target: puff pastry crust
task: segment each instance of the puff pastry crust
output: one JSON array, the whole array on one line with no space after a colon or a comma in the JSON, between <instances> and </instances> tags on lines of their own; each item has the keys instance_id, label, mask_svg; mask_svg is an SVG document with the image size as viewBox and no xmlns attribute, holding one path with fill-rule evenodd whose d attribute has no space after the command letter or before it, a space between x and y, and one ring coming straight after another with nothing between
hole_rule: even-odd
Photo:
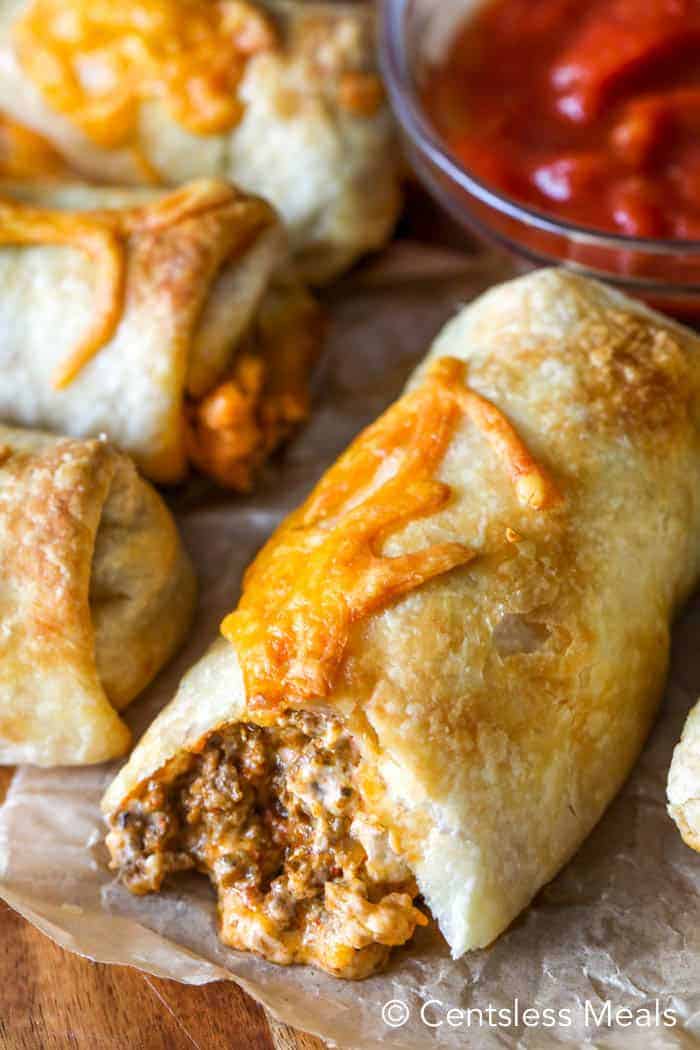
<instances>
[{"instance_id":1,"label":"puff pastry crust","mask_svg":"<svg viewBox=\"0 0 700 1050\"><path fill-rule=\"evenodd\" d=\"M373 5L332 5L317 3L218 4L215 0L192 0L186 20L179 20L174 0L131 0L120 9L121 19L93 26L100 10L84 0L71 0L79 37L71 50L62 31L51 37L52 20L64 16L67 4L46 0L4 0L0 6L0 108L49 139L73 169L89 177L117 184L179 183L200 176L223 177L272 202L285 221L300 274L313 282L327 281L367 251L380 247L389 236L400 209L399 166L392 121L376 70ZM169 34L169 62L181 54L197 61L196 44L185 39L193 18L205 19L202 33L213 36L204 60L188 71L186 62L171 85L158 65L159 33ZM243 57L229 56L232 35L223 24L218 42L210 11L250 8L253 31L240 26L236 35ZM156 38L142 40L141 65L134 70L125 58L136 49L122 47L121 31L139 39L138 25L156 25ZM95 100L78 90L83 49L93 82L114 85ZM236 75L224 99L211 86L229 80L232 69ZM178 85L191 75L193 88L181 98ZM208 80L218 56L226 60L221 70ZM111 42L113 61L104 66L107 38ZM48 67L55 71L45 84L39 73ZM270 28L269 36L260 29L263 19ZM90 47L93 31L101 47ZM147 82L151 90L133 91Z\"/></svg>"},{"instance_id":2,"label":"puff pastry crust","mask_svg":"<svg viewBox=\"0 0 700 1050\"><path fill-rule=\"evenodd\" d=\"M679 742L674 751L667 784L668 810L670 815L675 822L685 843L691 848L700 852L700 704L696 704L688 716Z\"/></svg>"},{"instance_id":3,"label":"puff pastry crust","mask_svg":"<svg viewBox=\"0 0 700 1050\"><path fill-rule=\"evenodd\" d=\"M115 864L138 893L158 888L166 872L195 865L216 882L224 939L282 962L308 961L343 976L361 977L385 960L391 945L407 939L418 920L410 901L419 889L456 956L493 941L574 853L622 784L644 743L665 683L672 616L699 580L700 561L700 343L694 334L597 283L560 271L542 271L491 290L447 325L398 404L341 459L308 502L273 537L244 581L244 596L220 639L184 679L177 695L144 736L103 799ZM232 762L240 789L285 802L272 824L295 858L306 841L307 881L283 866L265 876L245 870L252 896L242 901L237 871L225 870L201 784L220 787ZM296 765L285 774L250 772L241 757L252 744L289 756L291 726L302 733ZM437 429L405 414L425 393L445 367L465 374L441 401ZM338 819L333 859L322 861L300 830L306 820L322 836L324 813ZM247 810L231 814L229 851L241 828L267 842ZM286 572L285 550L305 550L304 570ZM172 820L165 839L153 828L154 813ZM441 453L430 460L429 446L449 423ZM321 546L335 530L338 547L328 563ZM401 491L385 499L406 466ZM320 752L332 772L330 779L319 772ZM380 602L375 600L379 577L388 583ZM195 823L178 825L183 807ZM352 572L336 590L343 564Z\"/></svg>"},{"instance_id":4,"label":"puff pastry crust","mask_svg":"<svg viewBox=\"0 0 700 1050\"><path fill-rule=\"evenodd\" d=\"M139 477L131 461L102 440L82 441L0 426L0 762L9 763L29 762L43 766L100 762L124 754L130 743L130 732L118 713L141 692L179 645L190 621L195 599L194 574L171 515L153 488Z\"/></svg>"}]
</instances>

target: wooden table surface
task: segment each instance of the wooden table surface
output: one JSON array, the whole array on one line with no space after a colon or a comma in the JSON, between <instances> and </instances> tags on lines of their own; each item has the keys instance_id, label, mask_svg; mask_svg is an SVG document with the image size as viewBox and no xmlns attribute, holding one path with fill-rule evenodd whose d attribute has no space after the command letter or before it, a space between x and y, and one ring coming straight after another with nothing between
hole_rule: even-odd
<instances>
[{"instance_id":1,"label":"wooden table surface","mask_svg":"<svg viewBox=\"0 0 700 1050\"><path fill-rule=\"evenodd\" d=\"M325 1050L322 1041L280 1024L232 982L226 981L195 987L147 975L130 967L98 965L61 949L0 900L0 1050L194 1050ZM0 803L4 797L12 770L0 768Z\"/></svg>"},{"instance_id":2,"label":"wooden table surface","mask_svg":"<svg viewBox=\"0 0 700 1050\"><path fill-rule=\"evenodd\" d=\"M279 1024L233 983L226 981L197 987L152 977L128 967L97 965L59 948L5 904L0 901L0 1004L0 1047L7 1050L194 1050L324 1050L321 1041Z\"/></svg>"}]
</instances>

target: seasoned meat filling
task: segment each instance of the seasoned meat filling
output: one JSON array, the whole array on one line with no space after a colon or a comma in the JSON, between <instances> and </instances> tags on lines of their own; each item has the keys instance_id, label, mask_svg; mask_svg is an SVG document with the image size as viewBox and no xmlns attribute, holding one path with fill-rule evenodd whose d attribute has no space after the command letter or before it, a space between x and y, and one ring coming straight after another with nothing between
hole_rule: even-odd
<instances>
[{"instance_id":1,"label":"seasoned meat filling","mask_svg":"<svg viewBox=\"0 0 700 1050\"><path fill-rule=\"evenodd\" d=\"M222 940L233 948L252 950L277 963L308 962L345 978L363 978L385 962L392 946L404 943L426 919L412 904L417 889L406 867L391 848L385 832L363 813L354 778L358 758L352 740L336 719L294 711L281 726L269 729L241 723L211 737L202 751L189 756L173 775L154 779L114 817L107 841L115 866L130 891L140 894L159 890L166 875L193 868L207 874L217 889Z\"/></svg>"}]
</instances>

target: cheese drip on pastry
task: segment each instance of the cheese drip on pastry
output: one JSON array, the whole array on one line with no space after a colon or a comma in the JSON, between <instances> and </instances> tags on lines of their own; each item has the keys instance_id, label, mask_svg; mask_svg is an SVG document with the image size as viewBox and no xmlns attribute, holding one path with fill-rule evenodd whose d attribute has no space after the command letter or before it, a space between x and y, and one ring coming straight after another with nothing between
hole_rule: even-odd
<instances>
[{"instance_id":1,"label":"cheese drip on pastry","mask_svg":"<svg viewBox=\"0 0 700 1050\"><path fill-rule=\"evenodd\" d=\"M386 963L392 947L403 943L428 920L413 902L418 890L410 871L392 848L386 831L366 814L359 789L358 754L353 739L338 719L308 712L290 712L278 726L267 728L244 724L229 727L203 741L200 748L147 782L111 820L107 843L114 868L130 891L138 895L159 891L168 877L193 868L207 875L216 889L221 939L232 948L253 951L278 964L309 963L345 979L362 979Z\"/></svg>"},{"instance_id":2,"label":"cheese drip on pastry","mask_svg":"<svg viewBox=\"0 0 700 1050\"><path fill-rule=\"evenodd\" d=\"M0 245L58 245L71 246L87 255L94 264L95 286L94 320L69 356L55 371L52 380L56 389L63 389L73 381L81 370L112 337L119 323L123 302L126 266L125 242L132 234L158 232L217 207L235 203L241 196L232 186L216 180L198 180L151 203L129 209L89 211L78 213L35 207L10 198L0 197ZM240 221L231 225L232 233L226 250L230 258L245 250L260 229L274 222L274 212L263 202L246 199L240 214Z\"/></svg>"},{"instance_id":3,"label":"cheese drip on pastry","mask_svg":"<svg viewBox=\"0 0 700 1050\"><path fill-rule=\"evenodd\" d=\"M450 501L451 488L433 477L462 415L481 430L504 463L520 503L539 511L558 503L559 493L550 478L532 457L509 422L496 407L462 383L464 363L445 356L431 365L421 386L400 399L356 440L324 477L305 504L285 521L246 573L240 606L222 622L222 633L235 647L241 664L251 707L261 709L305 702L329 696L342 661L352 624L437 576L474 559L477 553L458 541L435 544L417 552L391 558L378 553L383 541L413 519L435 514ZM389 478L378 481L378 474L388 465L392 469Z\"/></svg>"},{"instance_id":4,"label":"cheese drip on pastry","mask_svg":"<svg viewBox=\"0 0 700 1050\"><path fill-rule=\"evenodd\" d=\"M0 111L0 176L13 179L22 179L40 176L66 174L67 166L49 143L35 132L11 119Z\"/></svg>"},{"instance_id":5,"label":"cheese drip on pastry","mask_svg":"<svg viewBox=\"0 0 700 1050\"><path fill-rule=\"evenodd\" d=\"M310 374L321 349L325 324L321 307L300 283L281 281L268 290L243 346L237 354L231 369L215 387L199 400L189 399L186 406L188 458L200 471L226 488L246 492L251 490L260 467L310 414Z\"/></svg>"},{"instance_id":6,"label":"cheese drip on pastry","mask_svg":"<svg viewBox=\"0 0 700 1050\"><path fill-rule=\"evenodd\" d=\"M187 130L201 135L231 130L241 119L244 108L237 91L250 56L275 47L275 32L267 16L242 0L103 0L35 0L15 27L14 37L21 65L52 108L71 120L95 143L106 148L127 145L136 138L139 102L160 98L174 120Z\"/></svg>"}]
</instances>

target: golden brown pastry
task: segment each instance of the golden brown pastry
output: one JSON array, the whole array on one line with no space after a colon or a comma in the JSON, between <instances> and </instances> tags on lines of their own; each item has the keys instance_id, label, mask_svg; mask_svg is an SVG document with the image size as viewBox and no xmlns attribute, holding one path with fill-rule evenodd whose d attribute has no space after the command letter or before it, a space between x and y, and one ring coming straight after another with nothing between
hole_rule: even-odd
<instances>
[{"instance_id":1,"label":"golden brown pastry","mask_svg":"<svg viewBox=\"0 0 700 1050\"><path fill-rule=\"evenodd\" d=\"M492 942L574 853L621 785L642 747L664 686L672 617L698 580L700 569L700 343L694 334L598 284L563 271L542 271L491 290L447 325L400 400L354 442L303 505L278 529L247 572L238 608L222 624L222 636L185 678L176 697L149 729L103 798L113 864L132 892L158 891L167 875L193 867L207 874L217 888L222 940L280 963L307 962L343 977L361 978L385 962L392 946L406 942L428 907L456 955Z\"/></svg>"},{"instance_id":2,"label":"golden brown pastry","mask_svg":"<svg viewBox=\"0 0 700 1050\"><path fill-rule=\"evenodd\" d=\"M220 180L198 180L173 191L119 190L66 182L0 184L0 420L82 436L105 434L131 454L146 476L162 484L182 480L191 462L230 488L249 489L262 462L308 413L308 374L320 348L319 309L300 284L283 273L287 261L285 235L271 206Z\"/></svg>"},{"instance_id":3,"label":"golden brown pastry","mask_svg":"<svg viewBox=\"0 0 700 1050\"><path fill-rule=\"evenodd\" d=\"M0 425L0 746L0 763L32 763L44 766L100 762L126 753L131 735L118 713L138 695L177 649L190 622L195 596L194 574L171 515L153 488L139 477L131 461L102 440L80 441Z\"/></svg>"},{"instance_id":4,"label":"golden brown pastry","mask_svg":"<svg viewBox=\"0 0 700 1050\"><path fill-rule=\"evenodd\" d=\"M224 177L272 202L285 220L300 273L313 281L327 281L364 252L380 247L389 236L399 209L398 160L389 110L376 69L372 5L337 7L314 3L252 3L235 0L128 0L113 5L83 0L1 0L0 15L0 108L45 136L84 175L117 184L179 183L199 176Z\"/></svg>"}]
</instances>

